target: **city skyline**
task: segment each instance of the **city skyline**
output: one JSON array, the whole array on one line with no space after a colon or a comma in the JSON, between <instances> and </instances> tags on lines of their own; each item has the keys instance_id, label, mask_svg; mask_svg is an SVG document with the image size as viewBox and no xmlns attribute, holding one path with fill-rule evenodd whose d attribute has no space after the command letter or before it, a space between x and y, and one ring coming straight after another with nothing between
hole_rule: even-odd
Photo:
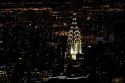
<instances>
[{"instance_id":1,"label":"city skyline","mask_svg":"<svg viewBox=\"0 0 125 83\"><path fill-rule=\"evenodd\" d=\"M0 0L0 2L76 2L78 1L76 0L17 0L19 1L15 0L5 0L7 1L3 0ZM78 2L124 2L124 0L100 0L102 1L98 0L79 0Z\"/></svg>"},{"instance_id":2,"label":"city skyline","mask_svg":"<svg viewBox=\"0 0 125 83\"><path fill-rule=\"evenodd\" d=\"M93 82L96 83L114 83L119 81L119 83L124 83L123 80L125 76L125 46L124 48L125 36L124 30L125 22L125 3L120 2L116 3L117 0L114 1L104 0L102 2L95 0L91 0L87 1L87 0L77 2L77 0L66 2L63 0L59 1L53 0L48 0L44 2L35 2L27 0L25 2L22 0L18 0L22 3L15 2L4 2L0 3L0 63L0 82L5 83L9 82L12 83L29 83L53 82L68 81L72 81L77 82L81 81L87 83Z\"/></svg>"}]
</instances>

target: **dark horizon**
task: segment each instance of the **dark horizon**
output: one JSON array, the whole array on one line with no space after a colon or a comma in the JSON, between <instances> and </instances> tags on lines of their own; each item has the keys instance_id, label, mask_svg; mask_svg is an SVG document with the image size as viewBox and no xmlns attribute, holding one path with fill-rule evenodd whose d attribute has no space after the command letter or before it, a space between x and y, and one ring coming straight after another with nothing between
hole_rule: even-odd
<instances>
[{"instance_id":1,"label":"dark horizon","mask_svg":"<svg viewBox=\"0 0 125 83\"><path fill-rule=\"evenodd\" d=\"M71 2L69 1L73 2L77 2L78 1L76 0L17 0L19 1L15 0L0 0L0 2ZM86 2L125 2L124 0L100 0L102 1L98 0L88 0L90 1L86 0L79 0L78 2L83 2L81 1Z\"/></svg>"}]
</instances>

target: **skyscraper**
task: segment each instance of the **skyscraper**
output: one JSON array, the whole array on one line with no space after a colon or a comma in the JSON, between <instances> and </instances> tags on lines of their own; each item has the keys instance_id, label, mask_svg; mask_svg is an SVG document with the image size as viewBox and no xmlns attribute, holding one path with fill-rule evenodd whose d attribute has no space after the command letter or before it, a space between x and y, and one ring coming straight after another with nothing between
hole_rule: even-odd
<instances>
[{"instance_id":1,"label":"skyscraper","mask_svg":"<svg viewBox=\"0 0 125 83\"><path fill-rule=\"evenodd\" d=\"M76 60L76 56L77 54L81 54L82 52L82 47L81 34L79 29L77 25L77 21L75 20L77 20L76 15L76 13L73 13L72 21L71 26L69 32L67 43L68 49L67 50L68 54L70 54L72 59L75 60Z\"/></svg>"}]
</instances>

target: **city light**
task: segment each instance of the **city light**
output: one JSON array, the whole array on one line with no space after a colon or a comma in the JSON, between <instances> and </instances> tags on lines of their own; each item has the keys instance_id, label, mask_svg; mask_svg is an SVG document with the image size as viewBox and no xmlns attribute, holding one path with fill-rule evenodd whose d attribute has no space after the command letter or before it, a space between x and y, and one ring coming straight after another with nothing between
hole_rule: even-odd
<instances>
[{"instance_id":1,"label":"city light","mask_svg":"<svg viewBox=\"0 0 125 83\"><path fill-rule=\"evenodd\" d=\"M125 73L125 53L124 49L125 37L124 26L125 28L125 3L121 0L60 0L28 0L11 0L13 1L5 0L0 0L0 83L38 83L51 82L58 83L62 82L87 83L124 83L125 77L124 79Z\"/></svg>"}]
</instances>

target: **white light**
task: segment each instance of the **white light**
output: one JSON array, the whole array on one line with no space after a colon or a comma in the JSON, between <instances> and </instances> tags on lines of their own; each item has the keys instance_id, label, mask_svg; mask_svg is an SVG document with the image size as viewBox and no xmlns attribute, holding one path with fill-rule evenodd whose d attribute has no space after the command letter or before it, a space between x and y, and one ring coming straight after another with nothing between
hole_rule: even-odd
<instances>
[{"instance_id":1,"label":"white light","mask_svg":"<svg viewBox=\"0 0 125 83\"><path fill-rule=\"evenodd\" d=\"M67 23L63 23L65 27L66 25L67 27Z\"/></svg>"},{"instance_id":2,"label":"white light","mask_svg":"<svg viewBox=\"0 0 125 83\"><path fill-rule=\"evenodd\" d=\"M0 42L1 43L3 43L2 39Z\"/></svg>"},{"instance_id":3,"label":"white light","mask_svg":"<svg viewBox=\"0 0 125 83\"><path fill-rule=\"evenodd\" d=\"M78 26L77 26L74 28L78 28Z\"/></svg>"},{"instance_id":4,"label":"white light","mask_svg":"<svg viewBox=\"0 0 125 83\"><path fill-rule=\"evenodd\" d=\"M76 22L73 24L77 24L77 22Z\"/></svg>"},{"instance_id":5,"label":"white light","mask_svg":"<svg viewBox=\"0 0 125 83\"><path fill-rule=\"evenodd\" d=\"M36 29L39 27L37 26L33 27Z\"/></svg>"},{"instance_id":6,"label":"white light","mask_svg":"<svg viewBox=\"0 0 125 83\"><path fill-rule=\"evenodd\" d=\"M73 15L76 15L76 13L73 13Z\"/></svg>"},{"instance_id":7,"label":"white light","mask_svg":"<svg viewBox=\"0 0 125 83\"><path fill-rule=\"evenodd\" d=\"M73 18L73 20L76 20L76 18Z\"/></svg>"},{"instance_id":8,"label":"white light","mask_svg":"<svg viewBox=\"0 0 125 83\"><path fill-rule=\"evenodd\" d=\"M90 44L88 47L89 48L91 48Z\"/></svg>"},{"instance_id":9,"label":"white light","mask_svg":"<svg viewBox=\"0 0 125 83\"><path fill-rule=\"evenodd\" d=\"M73 50L72 47L70 53L73 54Z\"/></svg>"},{"instance_id":10,"label":"white light","mask_svg":"<svg viewBox=\"0 0 125 83\"><path fill-rule=\"evenodd\" d=\"M20 56L19 60L23 59L21 58Z\"/></svg>"}]
</instances>

